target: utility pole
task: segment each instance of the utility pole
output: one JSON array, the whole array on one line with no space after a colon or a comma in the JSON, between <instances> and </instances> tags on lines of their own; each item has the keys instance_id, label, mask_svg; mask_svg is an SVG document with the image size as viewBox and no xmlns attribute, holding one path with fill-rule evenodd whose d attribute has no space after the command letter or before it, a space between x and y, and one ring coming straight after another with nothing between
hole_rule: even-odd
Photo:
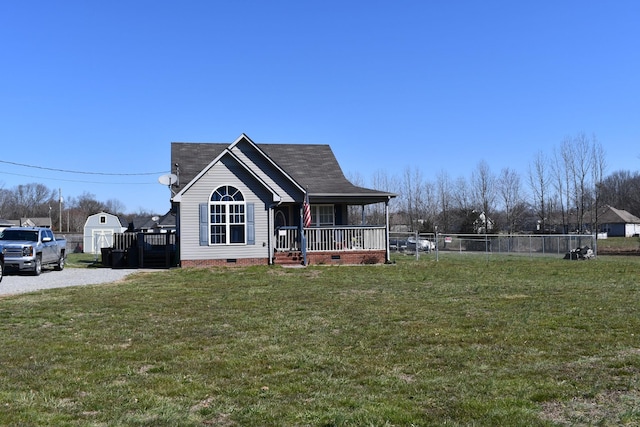
<instances>
[{"instance_id":1,"label":"utility pole","mask_svg":"<svg viewBox=\"0 0 640 427\"><path fill-rule=\"evenodd\" d=\"M62 207L63 199L61 191L61 188L59 188L59 232L62 233Z\"/></svg>"}]
</instances>

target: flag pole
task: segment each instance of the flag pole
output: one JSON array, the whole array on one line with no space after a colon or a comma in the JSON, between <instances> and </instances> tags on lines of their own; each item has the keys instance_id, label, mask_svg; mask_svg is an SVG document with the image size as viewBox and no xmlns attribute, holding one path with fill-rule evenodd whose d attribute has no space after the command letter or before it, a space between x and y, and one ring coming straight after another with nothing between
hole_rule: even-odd
<instances>
[{"instance_id":1,"label":"flag pole","mask_svg":"<svg viewBox=\"0 0 640 427\"><path fill-rule=\"evenodd\" d=\"M311 218L310 207L307 188L305 188L304 200L301 212L301 218L300 224L302 249L303 263L306 267L308 265L307 254L307 240L306 235L304 229L310 227L311 223Z\"/></svg>"}]
</instances>

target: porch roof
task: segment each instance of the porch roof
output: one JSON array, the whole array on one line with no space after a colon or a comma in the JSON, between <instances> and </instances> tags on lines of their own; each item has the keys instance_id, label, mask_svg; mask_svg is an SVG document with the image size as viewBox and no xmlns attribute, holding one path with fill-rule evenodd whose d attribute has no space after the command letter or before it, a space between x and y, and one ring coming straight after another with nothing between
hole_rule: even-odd
<instances>
[{"instance_id":1,"label":"porch roof","mask_svg":"<svg viewBox=\"0 0 640 427\"><path fill-rule=\"evenodd\" d=\"M307 189L311 203L336 203L367 204L387 201L390 197L395 197L395 194L357 186L353 184L346 178L329 145L321 144L254 144L260 150L297 183L299 187ZM171 157L172 173L176 173L176 164L179 164L180 180L177 191L181 190L203 170L210 162L221 154L230 145L222 143L191 143L173 142L171 146Z\"/></svg>"}]
</instances>

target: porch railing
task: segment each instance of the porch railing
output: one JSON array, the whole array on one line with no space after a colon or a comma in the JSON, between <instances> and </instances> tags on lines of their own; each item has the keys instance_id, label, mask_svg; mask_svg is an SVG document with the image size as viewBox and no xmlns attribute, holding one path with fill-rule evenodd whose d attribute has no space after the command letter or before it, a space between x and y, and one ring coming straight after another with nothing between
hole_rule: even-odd
<instances>
[{"instance_id":1,"label":"porch railing","mask_svg":"<svg viewBox=\"0 0 640 427\"><path fill-rule=\"evenodd\" d=\"M333 252L355 250L386 250L385 227L349 226L338 226L334 227L304 228L308 252L319 251L326 251ZM298 227L282 227L277 231L276 240L276 251L300 250L300 232Z\"/></svg>"}]
</instances>

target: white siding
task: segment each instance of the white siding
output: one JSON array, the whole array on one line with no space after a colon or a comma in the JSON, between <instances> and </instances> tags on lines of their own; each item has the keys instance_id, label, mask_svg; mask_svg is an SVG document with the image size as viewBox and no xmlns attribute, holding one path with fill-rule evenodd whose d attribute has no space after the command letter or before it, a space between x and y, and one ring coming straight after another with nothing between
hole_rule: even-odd
<instances>
[{"instance_id":1,"label":"white siding","mask_svg":"<svg viewBox=\"0 0 640 427\"><path fill-rule=\"evenodd\" d=\"M625 237L632 237L640 234L640 224L626 224L625 229Z\"/></svg>"}]
</instances>

